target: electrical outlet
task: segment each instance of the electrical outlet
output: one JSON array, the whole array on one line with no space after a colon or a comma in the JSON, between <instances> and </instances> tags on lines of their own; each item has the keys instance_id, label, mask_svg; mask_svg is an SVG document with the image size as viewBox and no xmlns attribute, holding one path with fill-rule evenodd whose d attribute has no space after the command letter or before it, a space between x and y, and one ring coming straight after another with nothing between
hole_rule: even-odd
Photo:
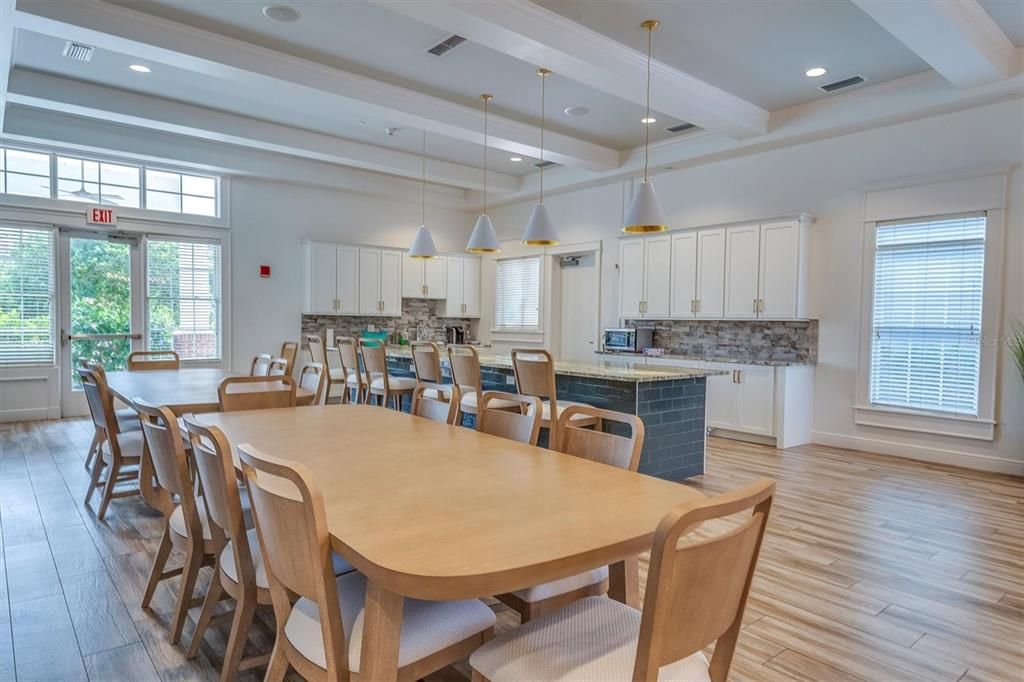
<instances>
[{"instance_id":1,"label":"electrical outlet","mask_svg":"<svg viewBox=\"0 0 1024 682\"><path fill-rule=\"evenodd\" d=\"M505 377L507 378L505 383L509 385L514 385L515 383L515 379L514 375L509 375Z\"/></svg>"}]
</instances>

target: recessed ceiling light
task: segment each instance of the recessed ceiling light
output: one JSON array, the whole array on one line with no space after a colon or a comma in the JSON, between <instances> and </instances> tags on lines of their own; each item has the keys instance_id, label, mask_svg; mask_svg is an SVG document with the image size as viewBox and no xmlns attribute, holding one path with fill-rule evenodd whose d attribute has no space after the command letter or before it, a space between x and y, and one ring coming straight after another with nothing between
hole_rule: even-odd
<instances>
[{"instance_id":1,"label":"recessed ceiling light","mask_svg":"<svg viewBox=\"0 0 1024 682\"><path fill-rule=\"evenodd\" d=\"M565 115L570 117L581 116L588 114L590 110L586 107L582 106L571 106L563 110Z\"/></svg>"},{"instance_id":2,"label":"recessed ceiling light","mask_svg":"<svg viewBox=\"0 0 1024 682\"><path fill-rule=\"evenodd\" d=\"M513 156L511 157L510 157L509 161L517 163L523 161L523 158L518 156Z\"/></svg>"},{"instance_id":3,"label":"recessed ceiling light","mask_svg":"<svg viewBox=\"0 0 1024 682\"><path fill-rule=\"evenodd\" d=\"M808 77L815 78L825 75L827 73L827 69L820 67L815 67L807 70L804 74Z\"/></svg>"},{"instance_id":4,"label":"recessed ceiling light","mask_svg":"<svg viewBox=\"0 0 1024 682\"><path fill-rule=\"evenodd\" d=\"M144 65L137 64L133 64L129 66L130 70L140 73L150 73L151 69Z\"/></svg>"},{"instance_id":5,"label":"recessed ceiling light","mask_svg":"<svg viewBox=\"0 0 1024 682\"><path fill-rule=\"evenodd\" d=\"M290 23L296 21L300 16L299 12L293 8L281 5L268 5L261 10L266 17L279 22Z\"/></svg>"},{"instance_id":6,"label":"recessed ceiling light","mask_svg":"<svg viewBox=\"0 0 1024 682\"><path fill-rule=\"evenodd\" d=\"M646 124L651 124L656 123L657 119L652 117L646 117L641 119L641 123Z\"/></svg>"}]
</instances>

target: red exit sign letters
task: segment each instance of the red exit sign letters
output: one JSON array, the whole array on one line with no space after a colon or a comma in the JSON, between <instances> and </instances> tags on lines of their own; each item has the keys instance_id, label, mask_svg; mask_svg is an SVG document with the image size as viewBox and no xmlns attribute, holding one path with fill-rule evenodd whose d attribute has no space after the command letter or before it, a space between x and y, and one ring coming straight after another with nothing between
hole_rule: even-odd
<instances>
[{"instance_id":1,"label":"red exit sign letters","mask_svg":"<svg viewBox=\"0 0 1024 682\"><path fill-rule=\"evenodd\" d=\"M113 225L117 225L117 219L116 211L110 208L97 207L88 209L86 218L88 224Z\"/></svg>"}]
</instances>

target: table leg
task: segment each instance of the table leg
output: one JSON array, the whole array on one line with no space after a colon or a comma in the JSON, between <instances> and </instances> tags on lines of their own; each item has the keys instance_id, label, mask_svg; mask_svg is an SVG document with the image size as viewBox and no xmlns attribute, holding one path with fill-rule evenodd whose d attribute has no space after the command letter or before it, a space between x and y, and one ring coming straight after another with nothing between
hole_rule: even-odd
<instances>
[{"instance_id":1,"label":"table leg","mask_svg":"<svg viewBox=\"0 0 1024 682\"><path fill-rule=\"evenodd\" d=\"M368 580L365 603L363 637L359 675L360 679L378 681L397 680L398 672L399 644L402 625L404 600L402 596L384 589L372 580Z\"/></svg>"},{"instance_id":2,"label":"table leg","mask_svg":"<svg viewBox=\"0 0 1024 682\"><path fill-rule=\"evenodd\" d=\"M639 589L639 559L635 556L609 565L609 597L635 608L640 608Z\"/></svg>"}]
</instances>

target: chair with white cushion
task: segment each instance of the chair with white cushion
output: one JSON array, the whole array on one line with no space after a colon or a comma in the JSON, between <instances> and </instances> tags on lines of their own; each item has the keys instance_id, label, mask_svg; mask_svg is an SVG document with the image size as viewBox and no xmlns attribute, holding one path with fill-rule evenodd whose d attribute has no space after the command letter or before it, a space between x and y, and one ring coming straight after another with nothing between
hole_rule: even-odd
<instances>
[{"instance_id":1,"label":"chair with white cushion","mask_svg":"<svg viewBox=\"0 0 1024 682\"><path fill-rule=\"evenodd\" d=\"M223 378L218 387L218 398L219 410L223 412L294 407L296 403L296 385L292 376L281 375L272 377L250 376L235 376Z\"/></svg>"},{"instance_id":2,"label":"chair with white cushion","mask_svg":"<svg viewBox=\"0 0 1024 682\"><path fill-rule=\"evenodd\" d=\"M269 579L277 629L274 647L265 678L269 682L281 682L290 667L309 680L359 679L367 582L360 572L352 572L335 578L331 561L330 541L323 498L310 471L300 464L266 455L245 444L237 448L252 505L258 536ZM466 657L491 636L496 619L492 610L477 599L457 601L426 601L405 598L398 648L398 680L417 680Z\"/></svg>"},{"instance_id":3,"label":"chair with white cushion","mask_svg":"<svg viewBox=\"0 0 1024 682\"><path fill-rule=\"evenodd\" d=\"M286 358L280 357L272 357L268 369L267 376L274 376L291 375L291 368Z\"/></svg>"},{"instance_id":4,"label":"chair with white cushion","mask_svg":"<svg viewBox=\"0 0 1024 682\"><path fill-rule=\"evenodd\" d=\"M411 343L411 351L414 373L418 384L431 384L429 396L447 401L450 400L452 386L443 384L443 377L441 367L441 355L437 344L433 342L423 342L419 341Z\"/></svg>"},{"instance_id":5,"label":"chair with white cushion","mask_svg":"<svg viewBox=\"0 0 1024 682\"><path fill-rule=\"evenodd\" d=\"M462 425L464 414L477 415L480 402L483 392L481 370L477 349L471 345L449 345L447 349L453 384L459 387L461 395L454 422L455 425ZM490 405L491 409L497 409L513 411L520 411L520 406L519 402L494 400Z\"/></svg>"},{"instance_id":6,"label":"chair with white cushion","mask_svg":"<svg viewBox=\"0 0 1024 682\"><path fill-rule=\"evenodd\" d=\"M138 416L132 408L126 407L113 410L120 432L133 431L142 431ZM96 458L106 437L104 430L94 427L94 435L88 451L85 466L86 470L91 472L94 459ZM79 358L80 368L88 369L99 372L105 380L105 370L102 364L88 358Z\"/></svg>"},{"instance_id":7,"label":"chair with white cushion","mask_svg":"<svg viewBox=\"0 0 1024 682\"><path fill-rule=\"evenodd\" d=\"M293 370L296 365L299 345L296 341L284 341L278 356L286 361L289 371Z\"/></svg>"},{"instance_id":8,"label":"chair with white cushion","mask_svg":"<svg viewBox=\"0 0 1024 682\"><path fill-rule=\"evenodd\" d=\"M581 405L572 405L562 411L558 427L558 442L552 445L552 450L635 472L637 470L645 434L644 424L640 418L633 415ZM523 623L582 598L606 594L608 590L608 566L603 566L583 573L501 595L496 597L518 612ZM575 417L579 412L600 420L604 423L627 425L630 433L629 437L581 427ZM627 580L634 582L638 579L636 558L627 559Z\"/></svg>"},{"instance_id":9,"label":"chair with white cushion","mask_svg":"<svg viewBox=\"0 0 1024 682\"><path fill-rule=\"evenodd\" d=\"M452 424L458 404L458 388L451 385L444 387L448 389L447 400L445 393L441 391L441 385L429 383L419 383L414 390L411 405L410 414L446 424Z\"/></svg>"},{"instance_id":10,"label":"chair with white cushion","mask_svg":"<svg viewBox=\"0 0 1024 682\"><path fill-rule=\"evenodd\" d=\"M478 410L477 431L531 445L537 445L540 428L539 416L541 405L540 399L535 397L492 391L483 392ZM510 404L516 404L519 408L511 411L505 407ZM493 404L499 404L499 408L492 407Z\"/></svg>"},{"instance_id":11,"label":"chair with white cushion","mask_svg":"<svg viewBox=\"0 0 1024 682\"><path fill-rule=\"evenodd\" d=\"M322 338L314 333L305 336L311 361L324 367L326 371L325 377L324 402L329 404L332 398L338 398L343 400L345 383L345 376L341 367L332 367Z\"/></svg>"},{"instance_id":12,"label":"chair with white cushion","mask_svg":"<svg viewBox=\"0 0 1024 682\"><path fill-rule=\"evenodd\" d=\"M770 480L761 480L736 491L676 507L659 523L653 543L646 595L642 612L608 597L587 597L496 637L474 652L470 658L474 681L507 682L525 680L565 681L624 680L648 682L673 680L722 682L726 681L740 631L744 611L776 485ZM707 521L740 514L749 510L753 512L714 537L691 535ZM714 652L710 664L701 650L714 642Z\"/></svg>"},{"instance_id":13,"label":"chair with white cushion","mask_svg":"<svg viewBox=\"0 0 1024 682\"><path fill-rule=\"evenodd\" d=\"M548 351L540 349L512 349L511 356L517 390L520 394L536 396L542 399L543 407L541 427L549 430L548 437L549 447L557 441L558 420L564 410L572 405L587 405L572 401L558 401L556 395L556 382L553 357ZM591 426L601 430L600 420L579 412L574 418L573 423L578 426Z\"/></svg>"},{"instance_id":14,"label":"chair with white cushion","mask_svg":"<svg viewBox=\"0 0 1024 682\"><path fill-rule=\"evenodd\" d=\"M410 377L401 377L388 374L386 350L380 341L360 339L359 345L364 367L364 380L367 386L365 397L366 404L370 404L374 399L379 404L386 407L390 400L395 410L401 410L402 396L411 396L417 384L416 380Z\"/></svg>"},{"instance_id":15,"label":"chair with white cushion","mask_svg":"<svg viewBox=\"0 0 1024 682\"><path fill-rule=\"evenodd\" d=\"M323 390L325 382L326 374L324 366L317 363L306 363L302 368L299 374L298 388L308 390L314 393L314 397L311 404L319 406L322 402Z\"/></svg>"},{"instance_id":16,"label":"chair with white cushion","mask_svg":"<svg viewBox=\"0 0 1024 682\"><path fill-rule=\"evenodd\" d=\"M345 389L342 393L341 402L345 404L352 402L359 403L363 402L366 389L364 378L360 371L359 348L357 340L353 337L336 337L336 346L340 360L341 370L339 377L345 377L344 384Z\"/></svg>"},{"instance_id":17,"label":"chair with white cushion","mask_svg":"<svg viewBox=\"0 0 1024 682\"><path fill-rule=\"evenodd\" d=\"M270 372L272 360L272 356L268 354L256 354L251 361L249 376L268 376Z\"/></svg>"}]
</instances>

